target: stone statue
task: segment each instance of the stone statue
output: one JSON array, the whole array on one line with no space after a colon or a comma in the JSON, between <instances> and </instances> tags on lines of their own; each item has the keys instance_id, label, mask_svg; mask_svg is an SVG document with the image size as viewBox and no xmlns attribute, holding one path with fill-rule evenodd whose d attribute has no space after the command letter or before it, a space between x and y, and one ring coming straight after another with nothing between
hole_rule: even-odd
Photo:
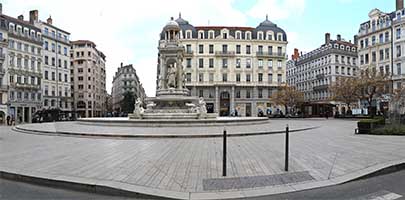
<instances>
[{"instance_id":1,"label":"stone statue","mask_svg":"<svg viewBox=\"0 0 405 200\"><path fill-rule=\"evenodd\" d=\"M133 113L136 118L142 119L142 117L144 112L144 108L142 106L142 102L140 98L137 98L135 102L134 111Z\"/></svg>"},{"instance_id":2,"label":"stone statue","mask_svg":"<svg viewBox=\"0 0 405 200\"><path fill-rule=\"evenodd\" d=\"M203 98L204 97L200 97L199 100L199 101L198 105L200 118L206 118L207 114L206 103Z\"/></svg>"},{"instance_id":3,"label":"stone statue","mask_svg":"<svg viewBox=\"0 0 405 200\"><path fill-rule=\"evenodd\" d=\"M163 89L163 79L161 75L159 75L158 80L158 85L157 89Z\"/></svg>"},{"instance_id":4,"label":"stone statue","mask_svg":"<svg viewBox=\"0 0 405 200\"><path fill-rule=\"evenodd\" d=\"M176 88L176 84L177 70L176 64L170 64L168 69L167 72L168 73L167 76L167 87L170 88Z\"/></svg>"}]
</instances>

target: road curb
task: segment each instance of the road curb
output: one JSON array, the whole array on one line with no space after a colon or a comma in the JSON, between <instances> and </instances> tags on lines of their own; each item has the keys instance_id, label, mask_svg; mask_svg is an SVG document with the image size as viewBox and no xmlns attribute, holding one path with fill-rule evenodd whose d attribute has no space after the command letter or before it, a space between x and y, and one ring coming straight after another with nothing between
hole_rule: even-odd
<instances>
[{"instance_id":1,"label":"road curb","mask_svg":"<svg viewBox=\"0 0 405 200\"><path fill-rule=\"evenodd\" d=\"M93 137L116 138L176 138L206 138L219 137L223 137L223 133L218 133L196 134L136 134L138 135L132 134L117 134L109 133L105 134L91 133L63 132L65 131L44 131L40 130L28 129L16 126L11 129L14 131L30 134L46 135L50 135L55 136L55 135L66 136L70 136ZM233 137L252 136L263 135L276 134L285 133L285 130L278 130L276 131L250 132L240 133L228 133L227 137ZM314 126L310 127L289 130L289 132L297 132L316 129L322 126Z\"/></svg>"}]
</instances>

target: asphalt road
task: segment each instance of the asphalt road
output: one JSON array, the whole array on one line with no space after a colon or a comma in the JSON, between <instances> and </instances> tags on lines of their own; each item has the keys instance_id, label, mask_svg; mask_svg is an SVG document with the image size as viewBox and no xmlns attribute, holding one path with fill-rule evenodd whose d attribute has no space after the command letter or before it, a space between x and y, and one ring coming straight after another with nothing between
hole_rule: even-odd
<instances>
[{"instance_id":1,"label":"asphalt road","mask_svg":"<svg viewBox=\"0 0 405 200\"><path fill-rule=\"evenodd\" d=\"M94 193L84 192L67 189L49 187L40 185L36 185L29 183L21 182L10 180L4 179L0 179L0 200L63 200L96 200L94 199L101 200L146 200L155 199L157 198L139 197L124 197L109 195L98 194Z\"/></svg>"},{"instance_id":2,"label":"asphalt road","mask_svg":"<svg viewBox=\"0 0 405 200\"><path fill-rule=\"evenodd\" d=\"M401 171L357 181L351 182L345 184L334 186L285 194L265 196L252 198L247 198L250 200L274 200L287 199L292 200L297 199L301 200L310 199L340 199L363 200L379 199L384 200L405 200L405 170L401 170ZM122 197L76 191L67 189L56 188L9 180L4 179L0 179L0 199L13 200L34 200L38 199L45 200L53 199L57 200L62 199L76 199L80 200L95 199L115 199L119 200L130 199L143 200L157 198L139 197Z\"/></svg>"},{"instance_id":3,"label":"asphalt road","mask_svg":"<svg viewBox=\"0 0 405 200\"><path fill-rule=\"evenodd\" d=\"M396 199L401 200L405 200L405 170L401 170L393 173L377 176L370 178L351 182L340 185L309 190L297 192L275 195L265 196L254 198L247 198L250 200L281 200L286 199L293 200L297 199L302 200L326 199L330 200L333 199L368 200L376 199L381 200L392 200Z\"/></svg>"}]
</instances>

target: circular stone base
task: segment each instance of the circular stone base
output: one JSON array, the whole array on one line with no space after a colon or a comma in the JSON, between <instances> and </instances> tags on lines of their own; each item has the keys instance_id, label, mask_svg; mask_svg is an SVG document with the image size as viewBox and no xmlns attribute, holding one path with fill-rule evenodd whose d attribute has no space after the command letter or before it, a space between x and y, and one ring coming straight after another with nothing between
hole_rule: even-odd
<instances>
[{"instance_id":1,"label":"circular stone base","mask_svg":"<svg viewBox=\"0 0 405 200\"><path fill-rule=\"evenodd\" d=\"M269 119L265 117L216 117L218 118L198 119L140 119L118 118L84 118L78 119L78 123L83 124L87 124L105 126L122 126L145 127L190 127L213 126L221 126L221 127L229 125L235 126L236 125L248 125L269 123Z\"/></svg>"}]
</instances>

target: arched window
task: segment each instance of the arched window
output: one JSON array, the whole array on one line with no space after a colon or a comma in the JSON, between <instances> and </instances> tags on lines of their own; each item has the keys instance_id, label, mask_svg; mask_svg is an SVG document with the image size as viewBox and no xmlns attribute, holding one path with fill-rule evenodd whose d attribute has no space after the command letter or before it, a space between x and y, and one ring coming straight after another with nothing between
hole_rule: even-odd
<instances>
[{"instance_id":1,"label":"arched window","mask_svg":"<svg viewBox=\"0 0 405 200\"><path fill-rule=\"evenodd\" d=\"M236 31L236 39L242 39L241 36L241 32L240 31Z\"/></svg>"},{"instance_id":2,"label":"arched window","mask_svg":"<svg viewBox=\"0 0 405 200\"><path fill-rule=\"evenodd\" d=\"M257 35L257 39L259 40L263 40L263 32L258 32Z\"/></svg>"},{"instance_id":3,"label":"arched window","mask_svg":"<svg viewBox=\"0 0 405 200\"><path fill-rule=\"evenodd\" d=\"M214 31L210 30L208 34L209 34L209 39L214 39Z\"/></svg>"},{"instance_id":4,"label":"arched window","mask_svg":"<svg viewBox=\"0 0 405 200\"><path fill-rule=\"evenodd\" d=\"M204 39L204 31L199 31L198 33L199 37L198 35L199 39Z\"/></svg>"},{"instance_id":5,"label":"arched window","mask_svg":"<svg viewBox=\"0 0 405 200\"><path fill-rule=\"evenodd\" d=\"M245 38L248 40L251 40L251 32L249 31L248 30L245 34Z\"/></svg>"},{"instance_id":6,"label":"arched window","mask_svg":"<svg viewBox=\"0 0 405 200\"><path fill-rule=\"evenodd\" d=\"M187 30L186 33L186 39L190 39L193 37L191 36L192 34L191 30Z\"/></svg>"}]
</instances>

